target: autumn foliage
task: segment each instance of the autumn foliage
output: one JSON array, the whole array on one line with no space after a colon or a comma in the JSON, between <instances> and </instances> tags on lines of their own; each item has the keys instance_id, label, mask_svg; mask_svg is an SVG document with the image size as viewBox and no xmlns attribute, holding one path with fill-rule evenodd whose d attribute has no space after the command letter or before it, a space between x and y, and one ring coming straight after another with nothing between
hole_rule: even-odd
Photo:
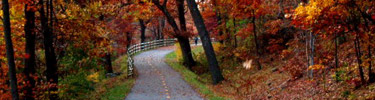
<instances>
[{"instance_id":1,"label":"autumn foliage","mask_svg":"<svg viewBox=\"0 0 375 100\"><path fill-rule=\"evenodd\" d=\"M372 88L375 81L374 63L375 43L375 1L371 0L196 0L199 10L202 15L209 36L218 42L214 48L219 64L225 80L220 80L213 90L219 94L225 94L236 99L250 98L255 99L305 99L309 98L328 99L337 99L348 98L352 95L358 95L358 99L374 99L374 92L369 92L367 88ZM13 43L18 92L20 99L70 99L74 98L87 99L80 96L92 91L95 84L106 78L105 75L109 67L107 58L114 58L126 54L127 47L136 43L167 38L177 38L179 43L179 58L190 70L206 76L209 71L199 66L209 66L207 60L202 59L202 54L191 54L189 38L198 37L198 31L193 20L198 16L192 16L188 7L186 0L9 0L10 10L11 34ZM0 100L12 98L6 52L6 45L2 26L0 31ZM28 60L32 58L36 59L30 66ZM58 75L53 79L50 75ZM309 91L316 91L316 93L309 93ZM366 96L359 93L370 94Z\"/></svg>"}]
</instances>

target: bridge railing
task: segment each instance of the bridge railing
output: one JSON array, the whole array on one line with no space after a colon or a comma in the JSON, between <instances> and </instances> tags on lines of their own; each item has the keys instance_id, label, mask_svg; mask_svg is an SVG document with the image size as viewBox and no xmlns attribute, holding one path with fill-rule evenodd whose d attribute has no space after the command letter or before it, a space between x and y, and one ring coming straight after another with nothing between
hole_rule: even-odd
<instances>
[{"instance_id":1,"label":"bridge railing","mask_svg":"<svg viewBox=\"0 0 375 100\"><path fill-rule=\"evenodd\" d=\"M128 50L127 48L128 61L127 59L128 67L128 71L127 69L128 75L128 76L132 76L133 75L134 65L134 59L132 57L137 53L148 50L154 49L160 47L168 46L173 45L176 41L176 39L164 39L160 40L156 40L142 43L140 43L133 45L129 46Z\"/></svg>"}]
</instances>

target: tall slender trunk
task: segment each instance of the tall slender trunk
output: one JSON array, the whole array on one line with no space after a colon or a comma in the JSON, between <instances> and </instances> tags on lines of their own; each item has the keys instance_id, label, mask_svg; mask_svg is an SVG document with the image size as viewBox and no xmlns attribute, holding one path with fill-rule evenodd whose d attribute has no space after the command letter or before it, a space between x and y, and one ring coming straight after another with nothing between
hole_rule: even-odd
<instances>
[{"instance_id":1,"label":"tall slender trunk","mask_svg":"<svg viewBox=\"0 0 375 100\"><path fill-rule=\"evenodd\" d=\"M160 25L158 24L160 24L159 22L155 29L155 36L156 40L160 40L160 34L161 30L160 29Z\"/></svg>"},{"instance_id":2,"label":"tall slender trunk","mask_svg":"<svg viewBox=\"0 0 375 100\"><path fill-rule=\"evenodd\" d=\"M184 32L188 31L187 30L186 25L185 13L184 4L184 0L176 0L177 4L179 19L180 25L180 29Z\"/></svg>"},{"instance_id":3,"label":"tall slender trunk","mask_svg":"<svg viewBox=\"0 0 375 100\"><path fill-rule=\"evenodd\" d=\"M106 53L105 60L106 58L106 63L105 67L106 73L113 73L112 63L111 58L111 53Z\"/></svg>"},{"instance_id":4,"label":"tall slender trunk","mask_svg":"<svg viewBox=\"0 0 375 100\"><path fill-rule=\"evenodd\" d=\"M165 22L164 18L161 18L160 21L160 25L161 23L160 28L160 32L159 37L160 35L159 39L164 39L164 33L163 35L164 30L163 32L165 26Z\"/></svg>"},{"instance_id":5,"label":"tall slender trunk","mask_svg":"<svg viewBox=\"0 0 375 100\"><path fill-rule=\"evenodd\" d=\"M184 58L184 65L191 69L196 63L193 58L192 55L190 44L188 37L184 36L179 36L178 38L177 36L178 41L179 41ZM177 4L180 26L182 33L181 35L183 34L187 34L186 20L185 17L184 0L176 0Z\"/></svg>"},{"instance_id":6,"label":"tall slender trunk","mask_svg":"<svg viewBox=\"0 0 375 100\"><path fill-rule=\"evenodd\" d=\"M314 42L315 38L313 33L311 31L310 33L310 40L311 52L310 56L311 62L310 66L313 66L314 64L314 55L315 49ZM313 77L313 70L309 70L309 76L312 77Z\"/></svg>"},{"instance_id":7,"label":"tall slender trunk","mask_svg":"<svg viewBox=\"0 0 375 100\"><path fill-rule=\"evenodd\" d=\"M234 44L234 48L238 47L237 46L237 42L236 31L237 33L236 29L237 25L236 24L236 20L237 19L233 18L233 26L234 24L233 30L233 34Z\"/></svg>"},{"instance_id":8,"label":"tall slender trunk","mask_svg":"<svg viewBox=\"0 0 375 100\"><path fill-rule=\"evenodd\" d=\"M47 79L51 84L55 84L57 87L58 81L58 76L57 72L58 68L57 67L57 63L55 51L53 45L53 34L51 31L51 26L48 25L48 20L49 20L46 16L45 12L44 5L44 1L42 0L40 0L40 6L41 4L40 13L40 17L42 29L42 31L44 38L44 47L45 51L46 67L47 65L46 71L46 75ZM58 95L54 93L53 93L49 95L49 99L54 100L58 99ZM52 87L49 89L49 93L53 92L57 92L58 88L56 87Z\"/></svg>"},{"instance_id":9,"label":"tall slender trunk","mask_svg":"<svg viewBox=\"0 0 375 100\"><path fill-rule=\"evenodd\" d=\"M339 67L339 63L338 60L339 62L338 57L338 39L337 41L338 37L337 39L337 33L335 33L334 44L335 42L335 68L338 68Z\"/></svg>"},{"instance_id":10,"label":"tall slender trunk","mask_svg":"<svg viewBox=\"0 0 375 100\"><path fill-rule=\"evenodd\" d=\"M338 78L339 78L337 70L338 67L339 69L339 65L338 50L338 36L336 32L335 35L334 41L335 45L335 78L337 79L335 79L337 83L339 80Z\"/></svg>"},{"instance_id":11,"label":"tall slender trunk","mask_svg":"<svg viewBox=\"0 0 375 100\"><path fill-rule=\"evenodd\" d=\"M131 44L132 39L131 34L130 32L126 32L127 45L126 45L128 49Z\"/></svg>"},{"instance_id":12,"label":"tall slender trunk","mask_svg":"<svg viewBox=\"0 0 375 100\"><path fill-rule=\"evenodd\" d=\"M53 32L53 20L54 22L53 15L54 11L53 6L53 1L55 0L49 0L49 5L50 9L49 7L50 11L50 12L46 14L50 14L46 16L49 16L51 29L51 32Z\"/></svg>"},{"instance_id":13,"label":"tall slender trunk","mask_svg":"<svg viewBox=\"0 0 375 100\"><path fill-rule=\"evenodd\" d=\"M361 51L360 44L359 35L357 32L355 42L355 49L357 58L358 66L359 75L362 83L364 83L365 82L363 69L362 66L361 54L362 56Z\"/></svg>"},{"instance_id":14,"label":"tall slender trunk","mask_svg":"<svg viewBox=\"0 0 375 100\"><path fill-rule=\"evenodd\" d=\"M373 37L370 33L369 35L368 44L368 56L369 62L368 60L369 65L368 68L369 66L368 70L368 74L369 80L368 78L368 83L372 83L375 82L375 75L372 71L372 59L373 61L372 56L372 47L371 43L373 39ZM365 15L366 16L361 10L360 12L362 13L362 17L364 20L364 21L366 28L365 26L366 31L369 31L370 27L369 26L368 20L367 22Z\"/></svg>"},{"instance_id":15,"label":"tall slender trunk","mask_svg":"<svg viewBox=\"0 0 375 100\"><path fill-rule=\"evenodd\" d=\"M258 70L262 69L262 68L261 64L259 60L260 60L261 54L259 50L259 46L257 34L256 28L257 30L256 24L256 20L255 15L253 18L252 16L253 31L254 38L256 49L257 57L256 61L258 66ZM253 12L252 12L254 16L255 14L254 10Z\"/></svg>"},{"instance_id":16,"label":"tall slender trunk","mask_svg":"<svg viewBox=\"0 0 375 100\"><path fill-rule=\"evenodd\" d=\"M372 51L371 53L372 48L370 44L368 47L368 58L371 60L368 61L369 65L368 72L368 78L369 76L368 82L371 83L375 82L375 75L372 71Z\"/></svg>"},{"instance_id":17,"label":"tall slender trunk","mask_svg":"<svg viewBox=\"0 0 375 100\"><path fill-rule=\"evenodd\" d=\"M218 25L221 25L223 22L221 15L221 12L220 14L218 7L217 9L218 4L217 6L217 1L216 0L212 0L214 8L215 8L216 18L216 19L218 23ZM219 29L219 36L222 36L224 34L223 29ZM219 39L219 43L223 44L224 42L224 40L223 39Z\"/></svg>"},{"instance_id":18,"label":"tall slender trunk","mask_svg":"<svg viewBox=\"0 0 375 100\"><path fill-rule=\"evenodd\" d=\"M210 65L209 68L210 71L212 76L213 84L217 84L223 80L225 80L224 79L220 70L213 47L211 41L209 34L204 23L204 21L195 1L196 0L187 0L187 3L194 21L196 27L200 36L207 59Z\"/></svg>"},{"instance_id":19,"label":"tall slender trunk","mask_svg":"<svg viewBox=\"0 0 375 100\"><path fill-rule=\"evenodd\" d=\"M217 17L216 16L218 23L218 25L220 25L224 22L223 21L221 17L221 15L219 11L216 11ZM223 29L219 29L219 36L222 36L224 34ZM223 44L225 42L223 41L225 40L221 39L220 38L219 43Z\"/></svg>"},{"instance_id":20,"label":"tall slender trunk","mask_svg":"<svg viewBox=\"0 0 375 100\"><path fill-rule=\"evenodd\" d=\"M144 43L146 38L145 36L146 28L147 28L143 20L141 19L139 19L139 23L141 28L140 32L141 30L141 38L140 36L141 40L141 43Z\"/></svg>"},{"instance_id":21,"label":"tall slender trunk","mask_svg":"<svg viewBox=\"0 0 375 100\"><path fill-rule=\"evenodd\" d=\"M13 100L18 100L19 98L19 96L17 86L16 69L14 58L14 52L12 40L11 33L11 25L10 21L9 6L8 0L2 0L3 12L3 18L4 34L4 38L6 42L6 52L8 64L9 72L10 81L11 91L12 96Z\"/></svg>"},{"instance_id":22,"label":"tall slender trunk","mask_svg":"<svg viewBox=\"0 0 375 100\"><path fill-rule=\"evenodd\" d=\"M28 58L25 58L25 66L24 75L25 73L27 83L29 83L26 87L25 99L30 100L34 100L33 94L33 90L32 90L35 86L35 81L32 75L34 75L36 71L35 70L36 61L35 58L35 11L30 10L26 9L31 5L27 5L26 3L25 8L25 15L26 23L24 27L26 42L26 46L25 50L27 55L28 55Z\"/></svg>"},{"instance_id":23,"label":"tall slender trunk","mask_svg":"<svg viewBox=\"0 0 375 100\"><path fill-rule=\"evenodd\" d=\"M308 37L309 35L305 32L304 31L305 37L305 44L306 42L305 47L306 54L307 64L307 70L310 66L310 62L309 55L309 41ZM306 75L309 76L309 72L308 71Z\"/></svg>"}]
</instances>

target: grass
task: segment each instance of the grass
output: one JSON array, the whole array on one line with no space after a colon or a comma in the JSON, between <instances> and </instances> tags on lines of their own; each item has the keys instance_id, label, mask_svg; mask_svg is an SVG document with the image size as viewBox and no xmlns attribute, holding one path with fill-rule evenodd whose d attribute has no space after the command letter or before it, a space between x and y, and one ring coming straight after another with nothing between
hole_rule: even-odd
<instances>
[{"instance_id":1,"label":"grass","mask_svg":"<svg viewBox=\"0 0 375 100\"><path fill-rule=\"evenodd\" d=\"M176 52L169 53L171 54L166 55L166 62L175 70L179 72L183 76L184 80L194 87L201 95L210 100L226 100L229 98L225 98L214 93L210 88L210 83L204 83L208 81L207 80L206 78L202 78L196 74L192 72L188 69L179 63L177 59L176 58ZM203 52L203 48L201 47L195 47L197 48L193 48L192 51L195 55L196 54L199 52Z\"/></svg>"},{"instance_id":2,"label":"grass","mask_svg":"<svg viewBox=\"0 0 375 100\"><path fill-rule=\"evenodd\" d=\"M113 70L122 73L120 76L118 76L111 78L106 78L96 83L95 84L95 90L91 92L87 93L87 94L84 99L91 100L99 99L102 100L123 100L131 90L135 82L135 78L129 77L127 77L127 72L126 74L127 68L127 57L126 55L120 57L113 62Z\"/></svg>"},{"instance_id":3,"label":"grass","mask_svg":"<svg viewBox=\"0 0 375 100\"><path fill-rule=\"evenodd\" d=\"M135 79L128 79L130 80L126 80L126 81L119 84L108 90L108 92L103 95L101 99L104 100L123 100L131 90L132 87L135 81Z\"/></svg>"},{"instance_id":4,"label":"grass","mask_svg":"<svg viewBox=\"0 0 375 100\"><path fill-rule=\"evenodd\" d=\"M133 86L135 82L135 80L136 79L127 77L127 72L126 74L127 68L127 57L126 55L119 58L114 61L114 65L118 67L115 70L117 69L122 71L120 72L123 72L121 76L118 76L118 80L114 80L117 82L110 82L109 84L113 84L112 83L115 85L111 88L108 88L106 93L100 98L103 100L122 100L126 97L129 92L130 94L131 89Z\"/></svg>"}]
</instances>

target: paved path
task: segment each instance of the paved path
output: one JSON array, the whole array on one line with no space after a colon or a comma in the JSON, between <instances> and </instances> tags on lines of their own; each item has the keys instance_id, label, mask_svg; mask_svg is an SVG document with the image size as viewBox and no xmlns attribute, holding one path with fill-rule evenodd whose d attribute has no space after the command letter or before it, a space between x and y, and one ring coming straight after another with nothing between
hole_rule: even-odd
<instances>
[{"instance_id":1,"label":"paved path","mask_svg":"<svg viewBox=\"0 0 375 100\"><path fill-rule=\"evenodd\" d=\"M169 47L164 47L157 49L153 50L144 52L134 57L135 62L134 63L136 68L138 72L138 76L135 84L130 93L126 98L126 100L203 100L199 95L199 94L194 91L191 86L188 85L182 78L179 73L175 71L167 65L164 61L164 56L173 51L173 48Z\"/></svg>"}]
</instances>

